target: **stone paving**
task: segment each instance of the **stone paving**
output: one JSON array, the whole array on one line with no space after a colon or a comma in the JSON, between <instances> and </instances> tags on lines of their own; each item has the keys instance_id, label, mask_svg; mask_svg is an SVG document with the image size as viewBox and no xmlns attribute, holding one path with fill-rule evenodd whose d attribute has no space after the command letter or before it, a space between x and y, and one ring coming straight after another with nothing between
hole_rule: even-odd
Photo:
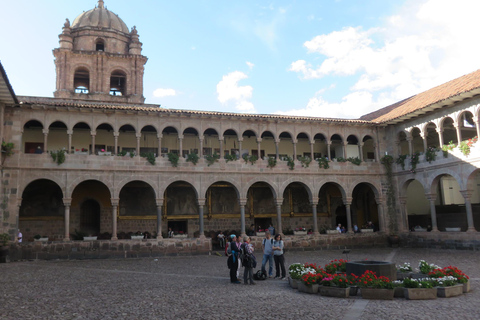
<instances>
[{"instance_id":1,"label":"stone paving","mask_svg":"<svg viewBox=\"0 0 480 320\"><path fill-rule=\"evenodd\" d=\"M478 319L480 311L480 257L477 251L459 251L449 250L374 248L354 250L348 255L350 260L382 260L390 259L397 264L408 262L416 266L421 259L442 266L455 265L472 277L472 292L458 297L425 301L410 301L403 299L388 301L365 300L360 297L341 299L306 294L290 288L287 281L276 280L258 281L256 286L230 284L226 264L226 257L214 255L111 260L53 261L22 261L0 265L0 319L7 319L313 319ZM322 265L336 258L345 258L341 251L335 250L286 252L286 265L296 262L314 262Z\"/></svg>"}]
</instances>

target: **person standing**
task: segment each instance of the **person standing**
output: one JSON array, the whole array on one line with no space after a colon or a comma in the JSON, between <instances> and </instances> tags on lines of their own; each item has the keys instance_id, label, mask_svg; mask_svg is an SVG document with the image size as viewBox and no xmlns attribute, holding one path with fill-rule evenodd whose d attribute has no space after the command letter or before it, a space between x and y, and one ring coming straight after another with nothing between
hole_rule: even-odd
<instances>
[{"instance_id":1,"label":"person standing","mask_svg":"<svg viewBox=\"0 0 480 320\"><path fill-rule=\"evenodd\" d=\"M225 236L221 230L220 233L217 235L217 239L218 237L220 247L223 248L225 247Z\"/></svg>"},{"instance_id":2,"label":"person standing","mask_svg":"<svg viewBox=\"0 0 480 320\"><path fill-rule=\"evenodd\" d=\"M269 264L269 269L268 276L270 279L273 275L273 261L274 263L273 254L273 240L268 230L265 233L266 238L262 241L263 256L262 263L262 270L266 275L267 273L265 267L266 267L267 259Z\"/></svg>"},{"instance_id":3,"label":"person standing","mask_svg":"<svg viewBox=\"0 0 480 320\"><path fill-rule=\"evenodd\" d=\"M286 278L286 273L284 255L284 242L282 239L280 234L276 234L274 240L272 250L273 248L274 255L276 274L275 279L276 279L280 278L280 269L281 267L281 280L285 280Z\"/></svg>"},{"instance_id":4,"label":"person standing","mask_svg":"<svg viewBox=\"0 0 480 320\"><path fill-rule=\"evenodd\" d=\"M228 265L230 269L230 279L231 283L238 284L240 284L240 280L239 282L237 278L238 263L238 259L239 251L237 247L236 240L237 240L236 236L233 233L231 236L230 235L231 239L230 248L231 254L228 258Z\"/></svg>"},{"instance_id":5,"label":"person standing","mask_svg":"<svg viewBox=\"0 0 480 320\"><path fill-rule=\"evenodd\" d=\"M242 244L242 237L240 234L237 238L236 243L237 251L240 253L241 248ZM237 259L237 271L236 273L237 281L240 281L239 275L240 273L241 263L240 259Z\"/></svg>"},{"instance_id":6,"label":"person standing","mask_svg":"<svg viewBox=\"0 0 480 320\"><path fill-rule=\"evenodd\" d=\"M247 285L249 280L251 285L255 285L256 284L253 280L253 270L255 258L253 254L254 250L253 245L250 243L251 239L249 236L247 236L244 243L242 247L244 254L244 258L242 262L242 263L244 267L244 284Z\"/></svg>"},{"instance_id":7,"label":"person standing","mask_svg":"<svg viewBox=\"0 0 480 320\"><path fill-rule=\"evenodd\" d=\"M271 236L273 237L275 234L275 229L271 223L270 224L268 228L268 230Z\"/></svg>"}]
</instances>

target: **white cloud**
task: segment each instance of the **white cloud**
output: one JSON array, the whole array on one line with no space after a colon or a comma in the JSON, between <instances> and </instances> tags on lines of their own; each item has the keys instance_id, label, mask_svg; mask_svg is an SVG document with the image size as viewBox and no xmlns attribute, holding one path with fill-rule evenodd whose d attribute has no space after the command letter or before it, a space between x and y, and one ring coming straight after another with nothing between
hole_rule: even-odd
<instances>
[{"instance_id":1,"label":"white cloud","mask_svg":"<svg viewBox=\"0 0 480 320\"><path fill-rule=\"evenodd\" d=\"M159 89L154 90L153 95L156 97L163 97L172 96L176 96L177 92L173 89L157 88Z\"/></svg>"},{"instance_id":2,"label":"white cloud","mask_svg":"<svg viewBox=\"0 0 480 320\"><path fill-rule=\"evenodd\" d=\"M221 104L228 106L232 106L238 111L248 113L252 113L256 112L253 104L249 100L252 96L253 88L250 86L239 86L238 82L243 79L247 79L249 77L244 73L239 71L235 71L223 76L221 81L217 85L217 89L218 99Z\"/></svg>"},{"instance_id":3,"label":"white cloud","mask_svg":"<svg viewBox=\"0 0 480 320\"><path fill-rule=\"evenodd\" d=\"M254 67L254 64L248 61L246 63L250 70Z\"/></svg>"},{"instance_id":4,"label":"white cloud","mask_svg":"<svg viewBox=\"0 0 480 320\"><path fill-rule=\"evenodd\" d=\"M477 69L480 65L478 54L480 50L480 42L475 41L475 32L480 26L476 16L480 9L480 1L459 0L454 3L444 0L427 0L420 3L412 0L407 2L399 11L387 19L383 26L366 30L361 27L350 27L317 36L303 44L309 53L323 58L320 64L315 66L307 60L298 60L291 63L289 70L298 73L303 79L317 79L331 75L355 77L356 82L339 102L327 102L318 94L310 100L306 107L295 111L309 114L318 109L330 109L334 106L336 110L324 110L334 116L357 117L360 109L368 112L390 104ZM358 99L358 103L353 103L352 98Z\"/></svg>"}]
</instances>

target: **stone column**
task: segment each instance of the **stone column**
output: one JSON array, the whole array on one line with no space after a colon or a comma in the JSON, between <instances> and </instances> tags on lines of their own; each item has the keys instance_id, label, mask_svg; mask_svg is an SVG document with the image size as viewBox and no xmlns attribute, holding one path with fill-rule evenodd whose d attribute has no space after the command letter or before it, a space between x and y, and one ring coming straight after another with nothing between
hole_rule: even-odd
<instances>
[{"instance_id":1,"label":"stone column","mask_svg":"<svg viewBox=\"0 0 480 320\"><path fill-rule=\"evenodd\" d=\"M247 201L247 199L239 199L240 210L241 218L241 232L242 237L245 237L246 235L245 216L245 208Z\"/></svg>"},{"instance_id":2,"label":"stone column","mask_svg":"<svg viewBox=\"0 0 480 320\"><path fill-rule=\"evenodd\" d=\"M346 208L347 224L347 229L348 229L347 233L351 233L353 232L352 225L351 210L350 205L351 207L352 198L350 197L348 197L343 199L343 202Z\"/></svg>"},{"instance_id":3,"label":"stone column","mask_svg":"<svg viewBox=\"0 0 480 320\"><path fill-rule=\"evenodd\" d=\"M330 160L332 160L331 157L331 149L330 151L331 142L327 142L326 145L327 143L327 152L328 160L332 161Z\"/></svg>"},{"instance_id":4,"label":"stone column","mask_svg":"<svg viewBox=\"0 0 480 320\"><path fill-rule=\"evenodd\" d=\"M67 130L68 140L68 146L67 153L70 154L73 152L71 150L72 146L72 138L73 130Z\"/></svg>"},{"instance_id":5,"label":"stone column","mask_svg":"<svg viewBox=\"0 0 480 320\"><path fill-rule=\"evenodd\" d=\"M454 123L454 128L455 126L457 137L458 143L459 145L462 140L461 128L459 124L458 123Z\"/></svg>"},{"instance_id":6,"label":"stone column","mask_svg":"<svg viewBox=\"0 0 480 320\"><path fill-rule=\"evenodd\" d=\"M48 129L44 129L43 131L44 137L44 149L43 153L48 153L48 145L47 147L48 136L49 130Z\"/></svg>"},{"instance_id":7,"label":"stone column","mask_svg":"<svg viewBox=\"0 0 480 320\"><path fill-rule=\"evenodd\" d=\"M380 160L379 150L379 146L378 143L373 145L374 149L374 152L375 162L379 162Z\"/></svg>"},{"instance_id":8,"label":"stone column","mask_svg":"<svg viewBox=\"0 0 480 320\"><path fill-rule=\"evenodd\" d=\"M140 147L141 133L137 134L136 135L136 156L140 157Z\"/></svg>"},{"instance_id":9,"label":"stone column","mask_svg":"<svg viewBox=\"0 0 480 320\"><path fill-rule=\"evenodd\" d=\"M313 224L314 224L313 229L314 235L319 235L318 226L317 210L317 206L319 199L315 197L312 199L311 206L312 206Z\"/></svg>"},{"instance_id":10,"label":"stone column","mask_svg":"<svg viewBox=\"0 0 480 320\"><path fill-rule=\"evenodd\" d=\"M279 146L280 140L275 140L275 145L276 155L276 159L277 161L281 160L279 158Z\"/></svg>"},{"instance_id":11,"label":"stone column","mask_svg":"<svg viewBox=\"0 0 480 320\"><path fill-rule=\"evenodd\" d=\"M239 157L242 158L242 146L243 138L239 138L238 143L239 141Z\"/></svg>"},{"instance_id":12,"label":"stone column","mask_svg":"<svg viewBox=\"0 0 480 320\"><path fill-rule=\"evenodd\" d=\"M90 154L95 154L95 141L96 131L91 131L91 141L92 147L90 151Z\"/></svg>"},{"instance_id":13,"label":"stone column","mask_svg":"<svg viewBox=\"0 0 480 320\"><path fill-rule=\"evenodd\" d=\"M281 206L283 202L283 199L281 198L277 198L275 201L276 205L277 215L277 228L275 229L279 230L276 232L283 235L282 223L281 210Z\"/></svg>"},{"instance_id":14,"label":"stone column","mask_svg":"<svg viewBox=\"0 0 480 320\"><path fill-rule=\"evenodd\" d=\"M409 155L413 155L412 137L407 137L407 139L406 139L408 143L409 153Z\"/></svg>"},{"instance_id":15,"label":"stone column","mask_svg":"<svg viewBox=\"0 0 480 320\"><path fill-rule=\"evenodd\" d=\"M361 161L364 161L363 154L363 147L364 143L363 142L359 142L358 144L359 152L359 157Z\"/></svg>"},{"instance_id":16,"label":"stone column","mask_svg":"<svg viewBox=\"0 0 480 320\"><path fill-rule=\"evenodd\" d=\"M162 147L162 141L163 135L161 134L157 134L158 144L157 158L158 157L160 157L162 153L161 151Z\"/></svg>"},{"instance_id":17,"label":"stone column","mask_svg":"<svg viewBox=\"0 0 480 320\"><path fill-rule=\"evenodd\" d=\"M441 149L444 144L445 144L443 140L443 129L439 128L436 128L436 132L438 133L439 139L439 144L440 144L439 146Z\"/></svg>"},{"instance_id":18,"label":"stone column","mask_svg":"<svg viewBox=\"0 0 480 320\"><path fill-rule=\"evenodd\" d=\"M479 119L476 115L475 117L474 115L473 120L475 124L476 128L477 137L480 137L480 126Z\"/></svg>"},{"instance_id":19,"label":"stone column","mask_svg":"<svg viewBox=\"0 0 480 320\"><path fill-rule=\"evenodd\" d=\"M420 135L423 141L424 153L425 155L427 151L427 142L428 132L421 132Z\"/></svg>"},{"instance_id":20,"label":"stone column","mask_svg":"<svg viewBox=\"0 0 480 320\"><path fill-rule=\"evenodd\" d=\"M199 158L203 158L203 146L204 138L203 136L199 136Z\"/></svg>"},{"instance_id":21,"label":"stone column","mask_svg":"<svg viewBox=\"0 0 480 320\"><path fill-rule=\"evenodd\" d=\"M438 232L436 213L435 202L437 195L433 193L429 194L425 194L426 198L429 200L430 204L431 215L432 225L432 231L430 232Z\"/></svg>"},{"instance_id":22,"label":"stone column","mask_svg":"<svg viewBox=\"0 0 480 320\"><path fill-rule=\"evenodd\" d=\"M343 143L343 156L346 160L348 158L347 153L347 148L348 142L346 141L344 142Z\"/></svg>"},{"instance_id":23,"label":"stone column","mask_svg":"<svg viewBox=\"0 0 480 320\"><path fill-rule=\"evenodd\" d=\"M262 160L261 155L261 146L262 138L258 138L256 139L257 141L258 157L259 160Z\"/></svg>"},{"instance_id":24,"label":"stone column","mask_svg":"<svg viewBox=\"0 0 480 320\"><path fill-rule=\"evenodd\" d=\"M119 199L112 198L111 200L112 208L112 235L111 240L118 240L117 233L117 210L119 203Z\"/></svg>"},{"instance_id":25,"label":"stone column","mask_svg":"<svg viewBox=\"0 0 480 320\"><path fill-rule=\"evenodd\" d=\"M163 199L156 199L156 203L157 221L157 239L163 239L162 232L162 215Z\"/></svg>"},{"instance_id":26,"label":"stone column","mask_svg":"<svg viewBox=\"0 0 480 320\"><path fill-rule=\"evenodd\" d=\"M70 210L72 198L63 198L63 203L65 208L64 215L64 241L70 241L69 224L70 226Z\"/></svg>"},{"instance_id":27,"label":"stone column","mask_svg":"<svg viewBox=\"0 0 480 320\"><path fill-rule=\"evenodd\" d=\"M220 153L220 155L218 156L220 156L219 160L225 159L224 158L224 149L223 138L221 139L219 139Z\"/></svg>"},{"instance_id":28,"label":"stone column","mask_svg":"<svg viewBox=\"0 0 480 320\"><path fill-rule=\"evenodd\" d=\"M313 162L314 158L314 145L315 141L311 142L313 141L310 141L310 156Z\"/></svg>"},{"instance_id":29,"label":"stone column","mask_svg":"<svg viewBox=\"0 0 480 320\"><path fill-rule=\"evenodd\" d=\"M297 160L297 151L296 146L298 141L294 139L292 139L293 149L293 160Z\"/></svg>"},{"instance_id":30,"label":"stone column","mask_svg":"<svg viewBox=\"0 0 480 320\"><path fill-rule=\"evenodd\" d=\"M377 204L378 219L380 220L378 221L379 227L379 231L385 232L386 230L386 223L385 212L383 207L384 201L384 199L380 197L375 197L375 200ZM388 218L390 219L393 218L389 216ZM395 219L396 219L396 217L392 217Z\"/></svg>"},{"instance_id":31,"label":"stone column","mask_svg":"<svg viewBox=\"0 0 480 320\"><path fill-rule=\"evenodd\" d=\"M179 157L182 158L183 158L183 134L181 137L180 134L178 138L179 142Z\"/></svg>"},{"instance_id":32,"label":"stone column","mask_svg":"<svg viewBox=\"0 0 480 320\"><path fill-rule=\"evenodd\" d=\"M468 227L467 232L476 232L474 225L473 215L471 203L471 197L473 192L470 190L461 190L460 192L464 198L465 199L465 203Z\"/></svg>"},{"instance_id":33,"label":"stone column","mask_svg":"<svg viewBox=\"0 0 480 320\"><path fill-rule=\"evenodd\" d=\"M408 212L406 204L407 202L407 197L399 197L400 208L401 212L402 219L401 230L402 232L406 232L409 231L408 216Z\"/></svg>"},{"instance_id":34,"label":"stone column","mask_svg":"<svg viewBox=\"0 0 480 320\"><path fill-rule=\"evenodd\" d=\"M206 199L202 198L204 199L198 199L199 207L199 238L205 238L204 229L204 207Z\"/></svg>"},{"instance_id":35,"label":"stone column","mask_svg":"<svg viewBox=\"0 0 480 320\"><path fill-rule=\"evenodd\" d=\"M114 150L113 154L116 155L119 153L118 150L118 142L119 132L113 132L114 140Z\"/></svg>"},{"instance_id":36,"label":"stone column","mask_svg":"<svg viewBox=\"0 0 480 320\"><path fill-rule=\"evenodd\" d=\"M400 142L399 140L395 140L394 142L396 150L397 150L397 155L401 155L402 153L401 147L400 146Z\"/></svg>"}]
</instances>

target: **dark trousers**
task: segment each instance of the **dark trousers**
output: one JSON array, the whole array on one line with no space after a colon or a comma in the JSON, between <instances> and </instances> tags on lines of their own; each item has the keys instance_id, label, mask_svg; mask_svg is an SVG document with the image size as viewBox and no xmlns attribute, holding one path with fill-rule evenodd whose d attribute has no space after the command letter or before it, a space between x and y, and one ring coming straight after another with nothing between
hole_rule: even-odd
<instances>
[{"instance_id":1,"label":"dark trousers","mask_svg":"<svg viewBox=\"0 0 480 320\"><path fill-rule=\"evenodd\" d=\"M276 277L280 277L280 266L281 268L281 272L282 278L286 277L286 272L284 263L285 263L284 257L283 253L282 255L274 255L275 264L276 272Z\"/></svg>"},{"instance_id":2,"label":"dark trousers","mask_svg":"<svg viewBox=\"0 0 480 320\"><path fill-rule=\"evenodd\" d=\"M249 279L251 284L252 282L253 284L253 268L249 268L245 267L244 270L244 283L247 284L248 282Z\"/></svg>"},{"instance_id":3,"label":"dark trousers","mask_svg":"<svg viewBox=\"0 0 480 320\"><path fill-rule=\"evenodd\" d=\"M238 262L236 257L231 269L230 270L230 278L231 282L235 282L237 281L237 277L236 275L238 268Z\"/></svg>"}]
</instances>

